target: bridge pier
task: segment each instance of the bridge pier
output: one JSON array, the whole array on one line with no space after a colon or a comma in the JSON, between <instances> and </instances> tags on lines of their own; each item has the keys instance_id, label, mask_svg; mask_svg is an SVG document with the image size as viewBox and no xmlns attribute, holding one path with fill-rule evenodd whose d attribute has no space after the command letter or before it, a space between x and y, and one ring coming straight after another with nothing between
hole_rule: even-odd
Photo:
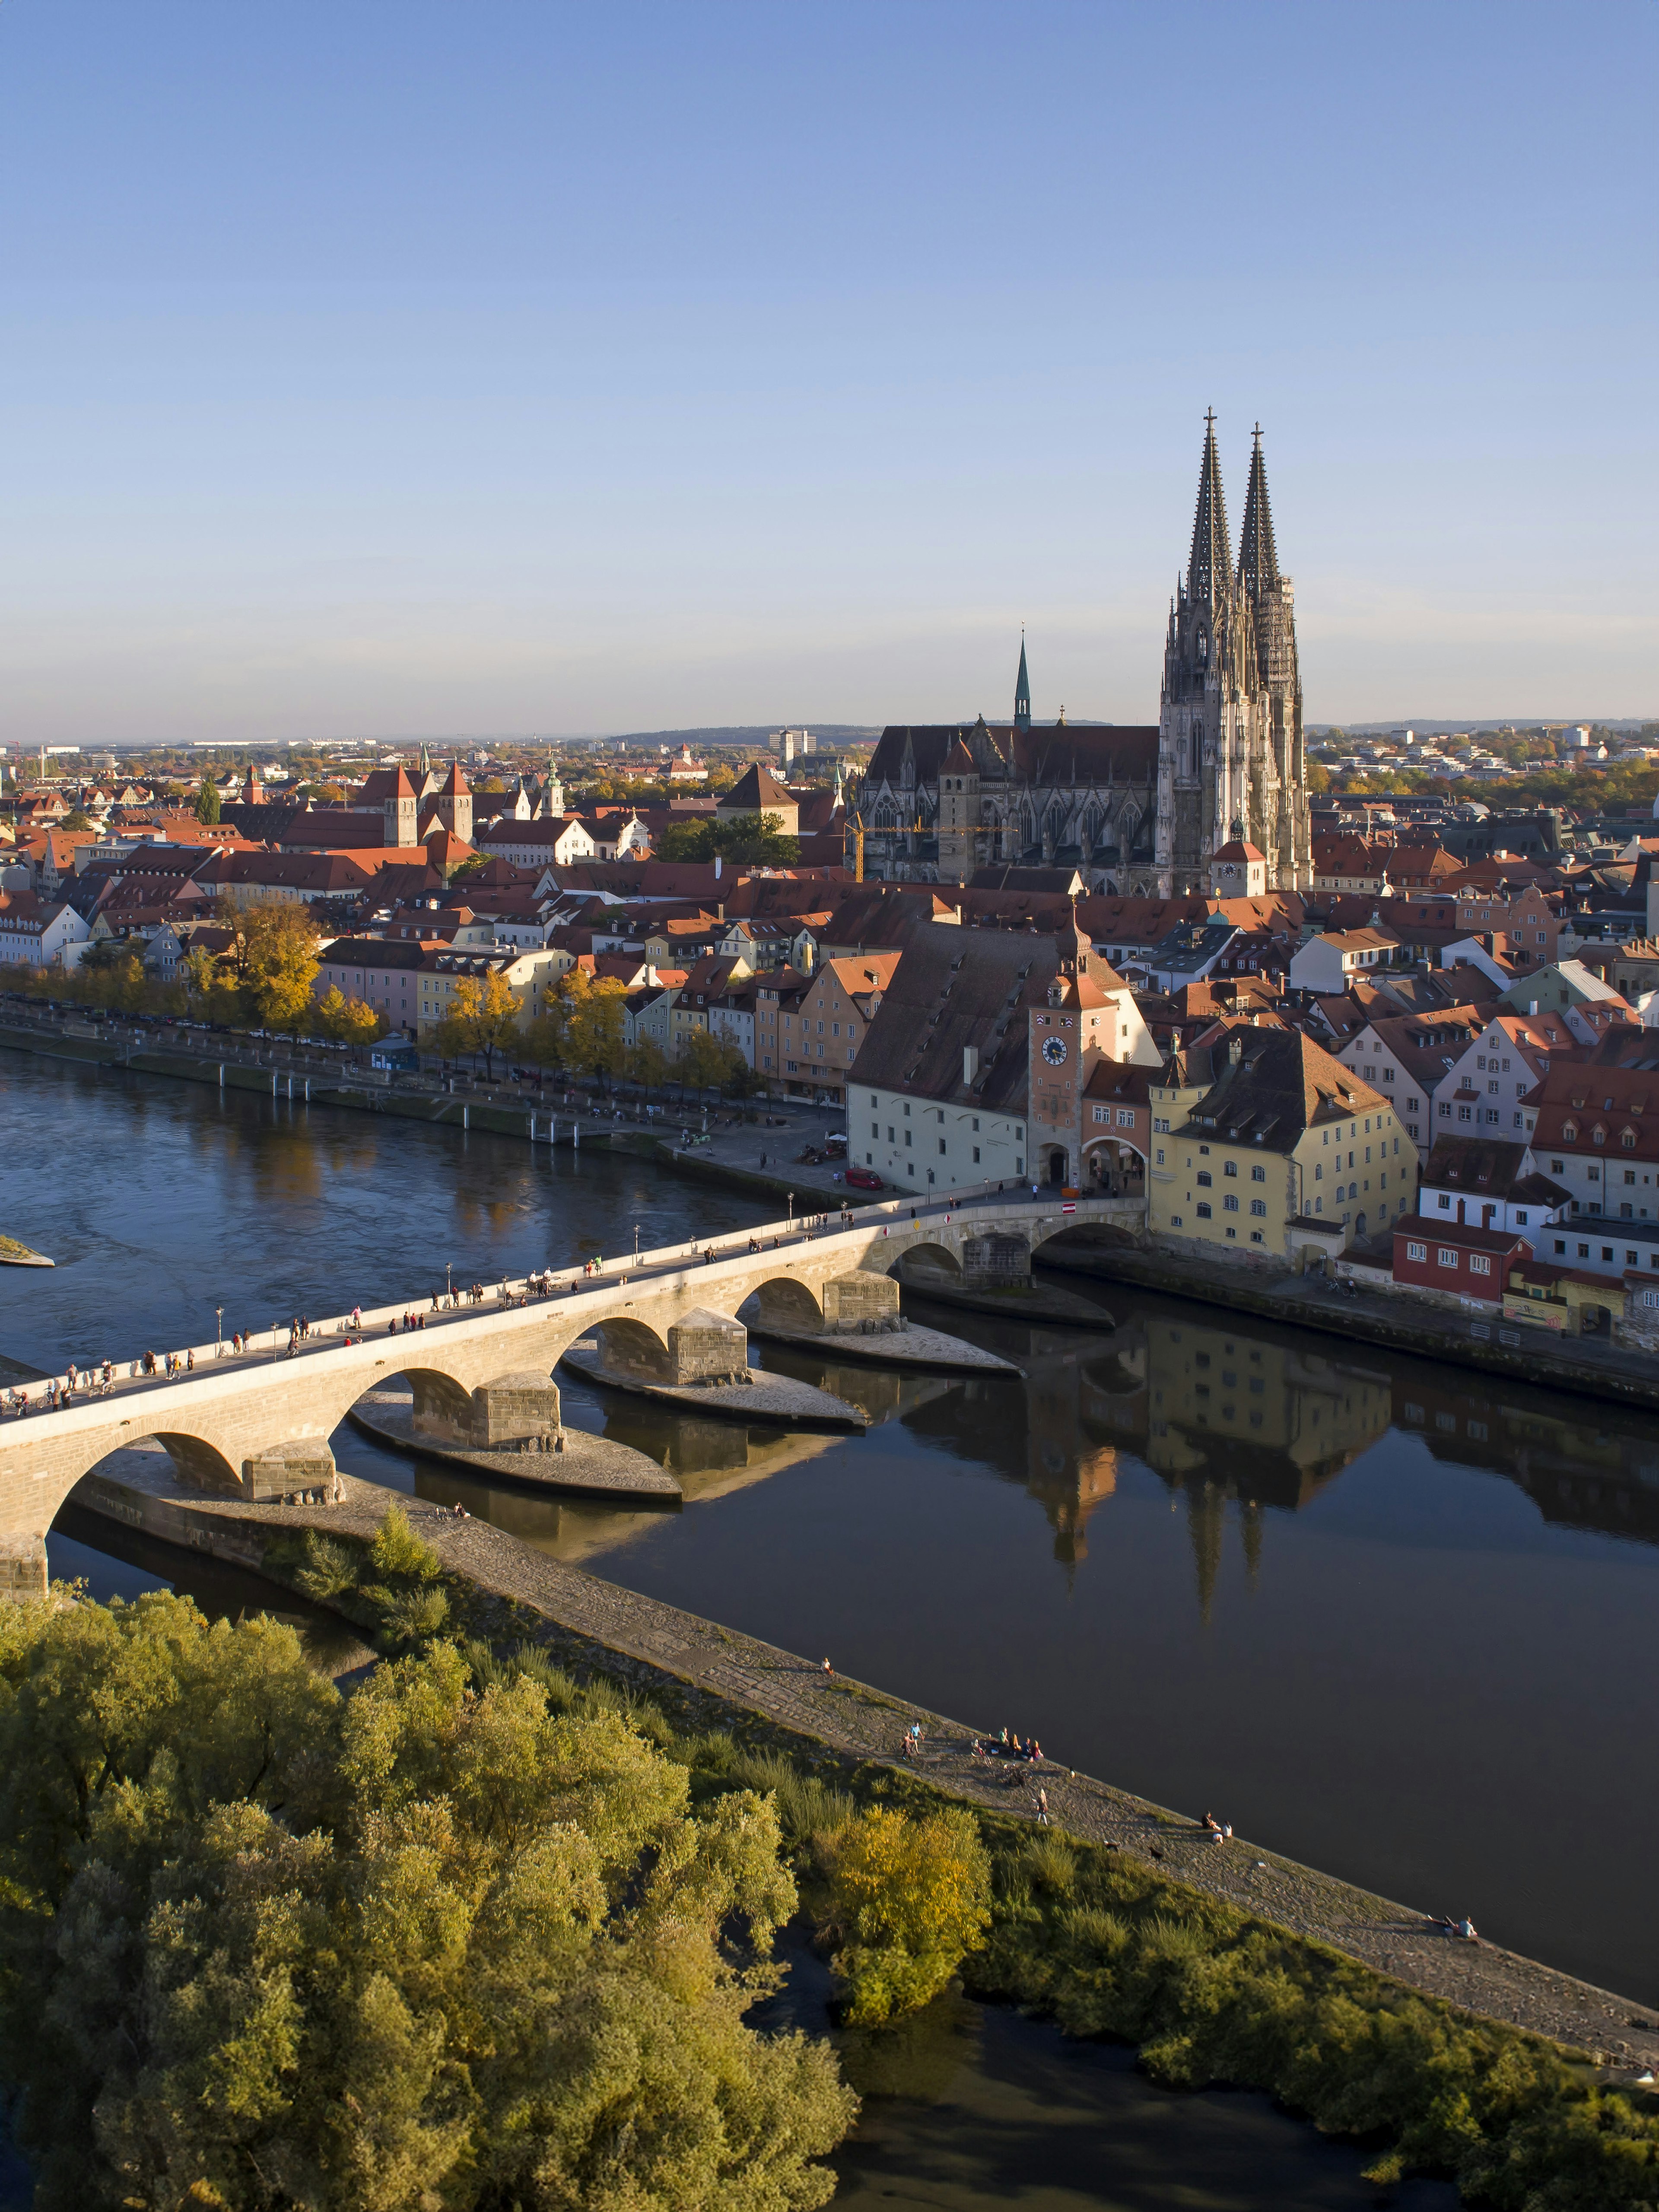
<instances>
[{"instance_id":1,"label":"bridge pier","mask_svg":"<svg viewBox=\"0 0 1659 2212\"><path fill-rule=\"evenodd\" d=\"M697 1307L683 1313L665 1331L665 1340L643 1323L612 1314L599 1328L602 1368L615 1376L669 1387L685 1387L748 1379L747 1329L739 1321L707 1308Z\"/></svg>"},{"instance_id":2,"label":"bridge pier","mask_svg":"<svg viewBox=\"0 0 1659 2212\"><path fill-rule=\"evenodd\" d=\"M327 1439L303 1438L269 1446L242 1461L240 1495L253 1502L283 1498L300 1491L313 1490L331 1491L337 1477L336 1464Z\"/></svg>"}]
</instances>

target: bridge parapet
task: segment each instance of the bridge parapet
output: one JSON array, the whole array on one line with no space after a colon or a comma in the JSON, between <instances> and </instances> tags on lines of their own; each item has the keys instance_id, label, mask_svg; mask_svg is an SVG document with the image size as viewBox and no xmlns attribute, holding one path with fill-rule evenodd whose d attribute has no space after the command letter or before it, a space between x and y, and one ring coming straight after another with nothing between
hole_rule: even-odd
<instances>
[{"instance_id":1,"label":"bridge parapet","mask_svg":"<svg viewBox=\"0 0 1659 2212\"><path fill-rule=\"evenodd\" d=\"M506 1298L428 1309L417 1332L404 1328L404 1305L319 1326L289 1358L276 1352L216 1358L214 1346L198 1348L194 1368L169 1377L119 1378L108 1395L80 1395L59 1410L0 1421L0 1595L45 1589L45 1535L73 1485L111 1453L149 1437L163 1443L185 1480L241 1493L326 1487L334 1472L328 1438L358 1397L401 1374L413 1383L416 1423L456 1443L495 1442L557 1426L560 1402L550 1376L570 1343L598 1330L608 1345L625 1340L650 1380L695 1380L746 1365L746 1332L736 1312L750 1296L780 1300L792 1327L854 1328L896 1310L897 1287L887 1279L906 1252L926 1246L954 1266L1012 1265L1065 1228L1121 1218L1121 1204L1084 1199L1065 1205L986 1194L934 1204L889 1201L860 1211L849 1226L769 1224L695 1258L679 1247L592 1275L578 1269L504 1285Z\"/></svg>"}]
</instances>

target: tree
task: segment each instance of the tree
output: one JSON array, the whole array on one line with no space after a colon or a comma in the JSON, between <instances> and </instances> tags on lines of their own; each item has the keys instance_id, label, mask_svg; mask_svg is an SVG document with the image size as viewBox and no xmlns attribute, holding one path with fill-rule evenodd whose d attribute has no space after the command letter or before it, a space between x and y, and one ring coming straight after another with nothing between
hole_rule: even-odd
<instances>
[{"instance_id":1,"label":"tree","mask_svg":"<svg viewBox=\"0 0 1659 2212\"><path fill-rule=\"evenodd\" d=\"M70 809L57 825L60 830L71 832L85 831L93 829L93 823L83 809L77 805Z\"/></svg>"},{"instance_id":2,"label":"tree","mask_svg":"<svg viewBox=\"0 0 1659 2212\"><path fill-rule=\"evenodd\" d=\"M939 1992L990 1925L990 1869L971 1814L951 1808L916 1820L888 1808L871 1807L835 1840L831 1872L832 1911L842 1939L833 1965L845 1988L844 2014L851 2025L873 2025L926 2003Z\"/></svg>"},{"instance_id":3,"label":"tree","mask_svg":"<svg viewBox=\"0 0 1659 2212\"><path fill-rule=\"evenodd\" d=\"M680 1079L696 1087L727 1089L749 1072L740 1049L727 1038L715 1035L704 1029L695 1029L688 1034L674 1072Z\"/></svg>"},{"instance_id":4,"label":"tree","mask_svg":"<svg viewBox=\"0 0 1659 2212\"><path fill-rule=\"evenodd\" d=\"M641 1038L627 1050L624 1061L624 1072L629 1080L647 1088L659 1088L667 1078L670 1065L661 1047L653 1039Z\"/></svg>"},{"instance_id":5,"label":"tree","mask_svg":"<svg viewBox=\"0 0 1659 2212\"><path fill-rule=\"evenodd\" d=\"M333 1042L361 1046L371 1043L385 1035L388 1027L385 1016L361 1000L347 997L334 985L316 1006L315 1018L319 1034Z\"/></svg>"},{"instance_id":6,"label":"tree","mask_svg":"<svg viewBox=\"0 0 1659 2212\"><path fill-rule=\"evenodd\" d=\"M782 832L782 817L775 813L740 815L724 821L712 817L672 825L664 832L654 848L655 859L688 862L708 862L718 857L738 863L790 866L799 864L799 841Z\"/></svg>"},{"instance_id":7,"label":"tree","mask_svg":"<svg viewBox=\"0 0 1659 2212\"><path fill-rule=\"evenodd\" d=\"M485 1060L487 1078L493 1073L494 1054L516 1047L520 1042L520 1004L501 969L491 966L481 978L464 977L455 985L446 1015L437 1026L436 1042L444 1056L452 1058L468 1054L482 1054Z\"/></svg>"},{"instance_id":8,"label":"tree","mask_svg":"<svg viewBox=\"0 0 1659 2212\"><path fill-rule=\"evenodd\" d=\"M194 811L198 822L210 827L221 822L222 803L219 790L210 776L204 773L196 795Z\"/></svg>"},{"instance_id":9,"label":"tree","mask_svg":"<svg viewBox=\"0 0 1659 2212\"><path fill-rule=\"evenodd\" d=\"M622 1071L625 1056L623 1038L625 987L614 978L597 978L581 968L572 968L562 977L550 1006L550 1018L557 1029L560 1062L572 1070L599 1077L614 1076Z\"/></svg>"},{"instance_id":10,"label":"tree","mask_svg":"<svg viewBox=\"0 0 1659 2212\"><path fill-rule=\"evenodd\" d=\"M232 932L231 945L221 961L220 988L215 997L232 1020L255 1021L264 1027L296 1034L309 1024L314 1006L311 988L319 969L316 929L307 908L298 902L253 900L228 893L216 902L216 917ZM234 985L234 994L225 992L226 983Z\"/></svg>"},{"instance_id":11,"label":"tree","mask_svg":"<svg viewBox=\"0 0 1659 2212\"><path fill-rule=\"evenodd\" d=\"M0 1630L0 2056L22 2094L15 2133L36 2167L40 2212L134 2203L258 2212L392 2212L422 2204L453 2211L806 2212L830 2197L835 2180L815 2163L843 2136L857 2109L826 2045L748 2027L744 2015L779 1984L771 1941L796 1904L772 1798L737 1788L693 1810L687 1774L614 1713L559 1711L535 1674L514 1668L476 1693L453 1644L382 1663L348 1703L307 1665L296 1632L266 1618L210 1626L186 1600L157 1591L131 1604L5 1607ZM434 1586L394 1531L390 1569L417 1592Z\"/></svg>"}]
</instances>

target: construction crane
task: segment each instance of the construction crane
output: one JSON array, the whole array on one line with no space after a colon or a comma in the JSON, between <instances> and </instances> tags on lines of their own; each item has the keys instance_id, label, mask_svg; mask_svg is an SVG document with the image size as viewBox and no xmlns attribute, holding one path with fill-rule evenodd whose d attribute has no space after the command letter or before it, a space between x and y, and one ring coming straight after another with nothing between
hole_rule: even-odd
<instances>
[{"instance_id":1,"label":"construction crane","mask_svg":"<svg viewBox=\"0 0 1659 2212\"><path fill-rule=\"evenodd\" d=\"M865 879L865 840L867 834L887 836L907 834L938 834L938 823L917 820L911 823L878 826L867 830L859 812L852 811L849 817L855 848L855 882L861 884ZM998 834L998 824L981 824L953 829L949 834L975 836Z\"/></svg>"}]
</instances>

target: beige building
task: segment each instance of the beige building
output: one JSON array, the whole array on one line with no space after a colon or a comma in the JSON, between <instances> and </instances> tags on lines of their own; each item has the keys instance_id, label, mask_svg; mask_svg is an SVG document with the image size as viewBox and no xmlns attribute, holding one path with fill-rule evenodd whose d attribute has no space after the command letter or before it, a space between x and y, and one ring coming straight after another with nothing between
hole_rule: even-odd
<instances>
[{"instance_id":1,"label":"beige building","mask_svg":"<svg viewBox=\"0 0 1659 2212\"><path fill-rule=\"evenodd\" d=\"M1175 1054L1148 1089L1152 1151L1148 1188L1148 1231L1154 1243L1167 1249L1297 1266L1337 1255L1415 1210L1418 1152L1393 1103L1299 1032L1228 1023L1212 1043Z\"/></svg>"},{"instance_id":2,"label":"beige building","mask_svg":"<svg viewBox=\"0 0 1659 2212\"><path fill-rule=\"evenodd\" d=\"M532 1020L544 1012L563 975L576 963L576 956L557 946L516 951L467 950L447 946L439 949L423 948L418 973L419 1002L416 1011L419 1041L427 1043L439 1024L449 1014L458 985L465 980L480 981L487 972L501 972L519 1002L521 1021Z\"/></svg>"}]
</instances>

